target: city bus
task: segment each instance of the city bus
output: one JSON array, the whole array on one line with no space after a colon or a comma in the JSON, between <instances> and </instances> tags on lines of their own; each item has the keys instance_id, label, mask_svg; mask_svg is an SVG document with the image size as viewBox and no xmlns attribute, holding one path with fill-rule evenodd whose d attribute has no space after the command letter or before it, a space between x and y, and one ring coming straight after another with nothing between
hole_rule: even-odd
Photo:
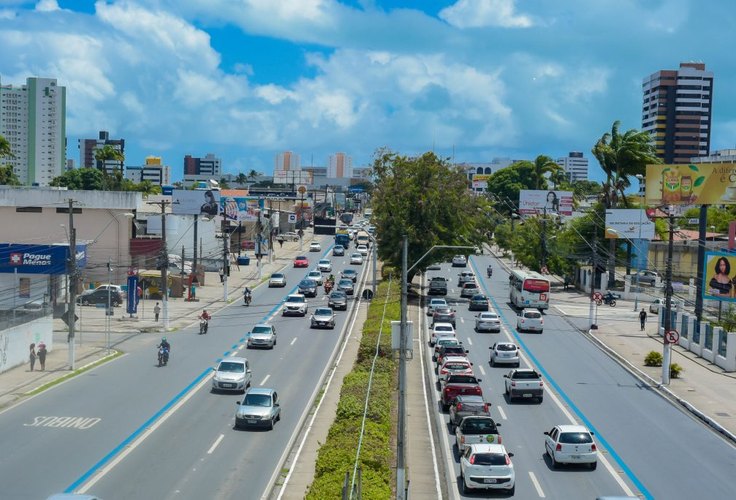
<instances>
[{"instance_id":1,"label":"city bus","mask_svg":"<svg viewBox=\"0 0 736 500\"><path fill-rule=\"evenodd\" d=\"M512 270L509 277L510 293L509 300L516 308L535 308L540 310L549 309L550 280L542 274L534 271Z\"/></svg>"}]
</instances>

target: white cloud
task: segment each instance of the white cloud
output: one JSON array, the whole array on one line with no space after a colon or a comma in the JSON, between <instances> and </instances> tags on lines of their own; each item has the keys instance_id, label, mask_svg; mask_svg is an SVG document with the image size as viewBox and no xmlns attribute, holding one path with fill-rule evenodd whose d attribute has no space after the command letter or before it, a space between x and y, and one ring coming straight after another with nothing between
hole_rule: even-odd
<instances>
[{"instance_id":1,"label":"white cloud","mask_svg":"<svg viewBox=\"0 0 736 500\"><path fill-rule=\"evenodd\" d=\"M35 10L42 12L51 12L61 10L56 0L40 0L36 5Z\"/></svg>"},{"instance_id":2,"label":"white cloud","mask_svg":"<svg viewBox=\"0 0 736 500\"><path fill-rule=\"evenodd\" d=\"M515 0L458 0L455 4L440 11L439 17L451 25L462 29L467 28L489 27L493 26L509 28L530 28L534 23L531 16L516 13Z\"/></svg>"}]
</instances>

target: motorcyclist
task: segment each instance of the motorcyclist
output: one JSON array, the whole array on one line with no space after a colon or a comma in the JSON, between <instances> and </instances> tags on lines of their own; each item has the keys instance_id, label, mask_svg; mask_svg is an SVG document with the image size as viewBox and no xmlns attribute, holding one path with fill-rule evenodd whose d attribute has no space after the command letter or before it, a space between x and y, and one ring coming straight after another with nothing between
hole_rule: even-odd
<instances>
[{"instance_id":1,"label":"motorcyclist","mask_svg":"<svg viewBox=\"0 0 736 500\"><path fill-rule=\"evenodd\" d=\"M158 352L158 356L159 366L165 365L167 364L171 348L169 343L166 338L167 337L162 337L160 344L157 346Z\"/></svg>"},{"instance_id":2,"label":"motorcyclist","mask_svg":"<svg viewBox=\"0 0 736 500\"><path fill-rule=\"evenodd\" d=\"M487 268L487 276L490 277L492 276L493 270L492 266L490 263Z\"/></svg>"},{"instance_id":3,"label":"motorcyclist","mask_svg":"<svg viewBox=\"0 0 736 500\"><path fill-rule=\"evenodd\" d=\"M249 305L251 301L252 297L252 293L249 287L247 286L246 285L243 291L243 295L244 303L247 305Z\"/></svg>"},{"instance_id":4,"label":"motorcyclist","mask_svg":"<svg viewBox=\"0 0 736 500\"><path fill-rule=\"evenodd\" d=\"M209 320L211 319L211 315L208 313L206 309L205 309L199 317L200 321L200 334L207 333Z\"/></svg>"},{"instance_id":5,"label":"motorcyclist","mask_svg":"<svg viewBox=\"0 0 736 500\"><path fill-rule=\"evenodd\" d=\"M203 320L208 321L211 319L211 315L208 313L206 309L205 309L199 317L199 318Z\"/></svg>"},{"instance_id":6,"label":"motorcyclist","mask_svg":"<svg viewBox=\"0 0 736 500\"><path fill-rule=\"evenodd\" d=\"M162 337L161 342L157 347L158 348L163 348L170 352L171 348L171 347L166 337Z\"/></svg>"},{"instance_id":7,"label":"motorcyclist","mask_svg":"<svg viewBox=\"0 0 736 500\"><path fill-rule=\"evenodd\" d=\"M327 280L328 281L333 284L334 284L335 280L335 278L333 274L330 274Z\"/></svg>"}]
</instances>

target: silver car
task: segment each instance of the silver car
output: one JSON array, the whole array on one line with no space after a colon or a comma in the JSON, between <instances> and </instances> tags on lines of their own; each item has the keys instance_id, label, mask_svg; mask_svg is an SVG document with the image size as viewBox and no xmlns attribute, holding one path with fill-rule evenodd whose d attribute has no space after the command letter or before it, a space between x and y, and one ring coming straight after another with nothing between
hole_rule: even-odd
<instances>
[{"instance_id":1,"label":"silver car","mask_svg":"<svg viewBox=\"0 0 736 500\"><path fill-rule=\"evenodd\" d=\"M355 283L357 280L358 275L356 271L355 270L350 268L345 268L341 273L341 278L346 278L350 279Z\"/></svg>"},{"instance_id":2,"label":"silver car","mask_svg":"<svg viewBox=\"0 0 736 500\"><path fill-rule=\"evenodd\" d=\"M214 375L212 379L212 391L244 391L250 386L252 375L248 360L242 357L227 357L222 359L214 369Z\"/></svg>"},{"instance_id":3,"label":"silver car","mask_svg":"<svg viewBox=\"0 0 736 500\"><path fill-rule=\"evenodd\" d=\"M269 288L272 287L285 287L287 282L286 277L283 273L273 273L270 278L268 284Z\"/></svg>"},{"instance_id":4,"label":"silver car","mask_svg":"<svg viewBox=\"0 0 736 500\"><path fill-rule=\"evenodd\" d=\"M335 310L339 309L343 310L347 310L347 295L343 291L335 290L330 293L328 300L328 306Z\"/></svg>"},{"instance_id":5,"label":"silver car","mask_svg":"<svg viewBox=\"0 0 736 500\"><path fill-rule=\"evenodd\" d=\"M251 388L246 393L243 400L236 403L237 407L235 418L235 429L252 426L257 427L265 427L269 429L273 429L275 422L280 421L280 405L276 391L268 388Z\"/></svg>"},{"instance_id":6,"label":"silver car","mask_svg":"<svg viewBox=\"0 0 736 500\"><path fill-rule=\"evenodd\" d=\"M332 265L330 260L328 259L320 259L318 263L318 268L320 272L332 272Z\"/></svg>"},{"instance_id":7,"label":"silver car","mask_svg":"<svg viewBox=\"0 0 736 500\"><path fill-rule=\"evenodd\" d=\"M272 325L264 324L255 325L250 333L249 332L247 343L247 348L260 348L265 347L273 349L277 342L275 329Z\"/></svg>"},{"instance_id":8,"label":"silver car","mask_svg":"<svg viewBox=\"0 0 736 500\"><path fill-rule=\"evenodd\" d=\"M501 331L501 322L499 317L497 313L493 312L483 312L475 316L475 328L476 332L486 331L499 332Z\"/></svg>"},{"instance_id":9,"label":"silver car","mask_svg":"<svg viewBox=\"0 0 736 500\"><path fill-rule=\"evenodd\" d=\"M344 292L348 295L354 295L354 284L352 280L347 278L344 278L339 280L337 285L337 289Z\"/></svg>"},{"instance_id":10,"label":"silver car","mask_svg":"<svg viewBox=\"0 0 736 500\"><path fill-rule=\"evenodd\" d=\"M329 308L320 307L315 309L311 316L310 321L310 328L324 328L335 329L335 316L333 311Z\"/></svg>"},{"instance_id":11,"label":"silver car","mask_svg":"<svg viewBox=\"0 0 736 500\"><path fill-rule=\"evenodd\" d=\"M498 342L488 348L491 349L490 359L489 361L491 366L494 366L498 364L510 364L520 367L520 349L512 342Z\"/></svg>"},{"instance_id":12,"label":"silver car","mask_svg":"<svg viewBox=\"0 0 736 500\"><path fill-rule=\"evenodd\" d=\"M463 298L470 298L476 295L481 293L481 290L475 282L467 282L462 285L460 296Z\"/></svg>"},{"instance_id":13,"label":"silver car","mask_svg":"<svg viewBox=\"0 0 736 500\"><path fill-rule=\"evenodd\" d=\"M313 270L308 273L307 278L308 279L315 281L320 287L323 283L322 272L319 270Z\"/></svg>"}]
</instances>

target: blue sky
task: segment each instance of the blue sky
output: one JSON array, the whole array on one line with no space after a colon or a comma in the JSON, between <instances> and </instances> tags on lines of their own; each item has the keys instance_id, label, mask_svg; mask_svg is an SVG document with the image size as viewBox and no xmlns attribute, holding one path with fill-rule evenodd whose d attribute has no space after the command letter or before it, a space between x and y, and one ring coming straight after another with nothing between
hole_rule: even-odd
<instances>
[{"instance_id":1,"label":"blue sky","mask_svg":"<svg viewBox=\"0 0 736 500\"><path fill-rule=\"evenodd\" d=\"M531 158L541 153L556 157L581 149L589 158L592 145L618 118L624 129L641 127L641 79L660 69L676 69L682 61L702 61L715 73L712 149L736 148L736 69L731 52L736 45L736 10L725 0L446 0L0 0L0 78L3 84L22 84L28 76L54 77L67 87L68 156L79 162L78 140L105 130L126 140L126 164L139 166L147 155L160 155L180 179L184 154L203 156L210 151L222 157L225 173L259 171L271 175L276 153L289 149L300 155L303 165L325 165L331 153L342 151L352 156L354 165L369 165L376 149L385 146L407 156L430 150L459 162L484 162L496 157ZM603 177L596 165L590 175L598 181Z\"/></svg>"}]
</instances>

